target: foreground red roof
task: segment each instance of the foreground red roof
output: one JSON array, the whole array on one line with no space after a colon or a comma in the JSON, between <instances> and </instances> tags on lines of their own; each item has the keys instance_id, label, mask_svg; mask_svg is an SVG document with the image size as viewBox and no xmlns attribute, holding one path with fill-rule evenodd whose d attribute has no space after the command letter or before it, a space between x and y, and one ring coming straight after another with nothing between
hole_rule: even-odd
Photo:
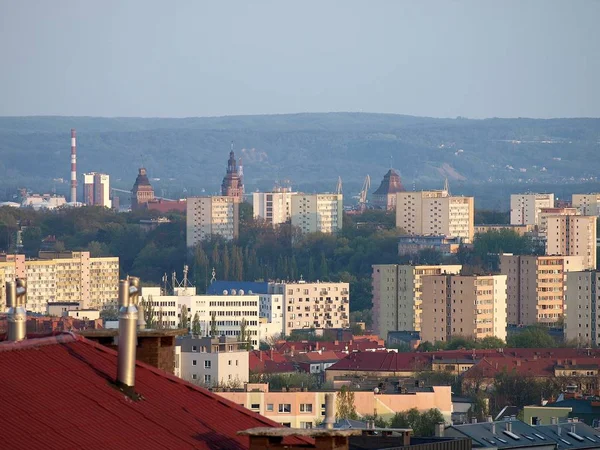
<instances>
[{"instance_id":1,"label":"foreground red roof","mask_svg":"<svg viewBox=\"0 0 600 450\"><path fill-rule=\"evenodd\" d=\"M281 426L276 423L212 393L143 363L137 362L135 391L143 397L136 402L113 386L117 366L117 352L76 335L65 333L58 336L27 340L19 343L0 343L0 394L3 406L3 426L2 447L14 449L37 448L53 449L78 448L211 449L244 449L249 447L249 437L236 435L238 431L256 427ZM310 440L291 437L290 444L313 444Z\"/></svg>"}]
</instances>

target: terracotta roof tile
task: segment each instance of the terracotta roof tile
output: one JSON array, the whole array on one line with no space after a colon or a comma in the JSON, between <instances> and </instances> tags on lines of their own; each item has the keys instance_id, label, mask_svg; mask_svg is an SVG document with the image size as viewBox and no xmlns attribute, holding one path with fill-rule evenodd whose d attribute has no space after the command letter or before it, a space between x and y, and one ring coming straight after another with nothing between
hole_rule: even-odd
<instances>
[{"instance_id":1,"label":"terracotta roof tile","mask_svg":"<svg viewBox=\"0 0 600 450\"><path fill-rule=\"evenodd\" d=\"M247 437L236 435L238 431L255 427L280 425L210 392L145 364L137 362L135 391L144 398L135 402L111 385L116 372L117 358L116 352L79 336L64 334L58 336L24 341L20 343L0 343L0 372L2 376L0 391L4 408L3 429L12 431L3 433L2 445L8 448L83 448L208 449L237 449L248 448L249 442ZM309 440L295 438L290 443L313 443Z\"/></svg>"}]
</instances>

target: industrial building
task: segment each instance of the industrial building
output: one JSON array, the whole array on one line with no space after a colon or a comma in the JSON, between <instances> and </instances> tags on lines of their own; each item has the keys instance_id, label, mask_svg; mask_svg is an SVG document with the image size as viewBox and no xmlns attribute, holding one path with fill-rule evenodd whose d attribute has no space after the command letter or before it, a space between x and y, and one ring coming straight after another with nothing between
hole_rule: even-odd
<instances>
[{"instance_id":1,"label":"industrial building","mask_svg":"<svg viewBox=\"0 0 600 450\"><path fill-rule=\"evenodd\" d=\"M101 206L111 208L112 206L112 202L110 198L110 179L109 175L105 174L92 172L83 174L84 181L83 204L90 206L92 205L97 206Z\"/></svg>"}]
</instances>

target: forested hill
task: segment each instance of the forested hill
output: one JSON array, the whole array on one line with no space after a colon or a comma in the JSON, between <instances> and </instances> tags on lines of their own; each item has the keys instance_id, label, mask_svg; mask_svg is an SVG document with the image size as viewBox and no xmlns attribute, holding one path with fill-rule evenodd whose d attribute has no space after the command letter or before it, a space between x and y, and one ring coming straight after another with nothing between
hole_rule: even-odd
<instances>
[{"instance_id":1,"label":"forested hill","mask_svg":"<svg viewBox=\"0 0 600 450\"><path fill-rule=\"evenodd\" d=\"M38 190L55 188L59 192L66 192L69 177L70 129L76 127L78 135L78 172L97 171L109 173L114 187L131 188L140 164L146 166L159 194L172 197L217 192L224 172L231 141L235 142L236 154L243 156L245 179L248 191L271 188L276 179L288 179L296 187L306 190L334 190L338 176L343 178L345 196L356 195L367 173L371 175L375 190L383 175L391 165L399 171L407 188L440 185L447 176L453 185L489 183L550 183L575 182L596 177L600 170L600 119L490 119L484 120L424 118L398 115L355 113L307 114L170 119L63 117L0 117L0 194L5 195L16 187L29 187Z\"/></svg>"}]
</instances>

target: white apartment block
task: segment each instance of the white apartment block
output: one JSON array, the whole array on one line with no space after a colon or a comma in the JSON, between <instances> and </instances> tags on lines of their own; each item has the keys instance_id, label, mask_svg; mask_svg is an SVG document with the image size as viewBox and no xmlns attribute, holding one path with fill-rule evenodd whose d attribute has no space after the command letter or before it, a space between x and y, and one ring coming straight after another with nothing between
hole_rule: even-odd
<instances>
[{"instance_id":1,"label":"white apartment block","mask_svg":"<svg viewBox=\"0 0 600 450\"><path fill-rule=\"evenodd\" d=\"M600 331L599 327L600 321L600 312L598 309L600 305L600 272L594 271L583 271L579 272L569 272L566 276L565 319L564 335L567 341L576 341L581 346L597 346L600 342Z\"/></svg>"},{"instance_id":2,"label":"white apartment block","mask_svg":"<svg viewBox=\"0 0 600 450\"><path fill-rule=\"evenodd\" d=\"M232 240L238 236L239 218L238 206L234 197L228 196L206 196L202 197L188 197L187 202L186 227L186 238L188 247L193 247L203 240L210 238L213 235L219 235L228 240Z\"/></svg>"},{"instance_id":3,"label":"white apartment block","mask_svg":"<svg viewBox=\"0 0 600 450\"><path fill-rule=\"evenodd\" d=\"M79 302L81 309L101 309L108 304L114 304L118 297L119 261L118 257L91 258L89 252L40 252L40 258L35 260L25 260L25 255L5 255L0 258L0 279L7 281L13 280L18 277L27 279L27 310L35 313L46 314L49 303L58 302ZM3 291L0 295L0 304L4 309L5 301L5 295Z\"/></svg>"},{"instance_id":4,"label":"white apartment block","mask_svg":"<svg viewBox=\"0 0 600 450\"><path fill-rule=\"evenodd\" d=\"M419 266L388 264L373 265L372 280L374 330L381 338L386 339L389 331L421 331L422 325L422 281L428 276L446 274L458 274L462 270L462 265L423 265Z\"/></svg>"},{"instance_id":5,"label":"white apartment block","mask_svg":"<svg viewBox=\"0 0 600 450\"><path fill-rule=\"evenodd\" d=\"M546 255L583 256L584 269L596 270L597 242L597 216L563 215L556 216L548 216L547 220L548 224L546 235Z\"/></svg>"},{"instance_id":6,"label":"white apartment block","mask_svg":"<svg viewBox=\"0 0 600 450\"><path fill-rule=\"evenodd\" d=\"M396 210L396 227L401 228L409 235L427 235L453 237L459 237L466 243L472 242L474 235L474 198L450 196L447 190L439 190L435 191L403 192L397 193Z\"/></svg>"},{"instance_id":7,"label":"white apartment block","mask_svg":"<svg viewBox=\"0 0 600 450\"><path fill-rule=\"evenodd\" d=\"M342 229L343 219L343 198L342 194L294 194L291 198L291 225L301 230L302 233L312 233L316 232L327 233L334 233Z\"/></svg>"},{"instance_id":8,"label":"white apartment block","mask_svg":"<svg viewBox=\"0 0 600 450\"><path fill-rule=\"evenodd\" d=\"M502 274L507 276L507 324L512 325L553 324L561 319L565 311L566 273L584 270L584 261L582 256L529 256L506 254L500 254L500 269Z\"/></svg>"},{"instance_id":9,"label":"white apartment block","mask_svg":"<svg viewBox=\"0 0 600 450\"><path fill-rule=\"evenodd\" d=\"M539 214L542 208L554 208L554 194L550 193L529 193L527 194L511 194L510 210L510 223L513 225L531 225L540 226L540 221Z\"/></svg>"},{"instance_id":10,"label":"white apartment block","mask_svg":"<svg viewBox=\"0 0 600 450\"><path fill-rule=\"evenodd\" d=\"M217 336L239 337L242 319L246 321L246 328L250 335L250 342L253 347L258 348L259 342L259 297L255 294L249 295L242 291L226 291L221 295L196 295L195 288L182 288L176 291L174 295L161 295L161 288L142 288L142 299L151 303L156 321L162 316L163 326L170 328L176 328L180 322L182 306L187 308L191 327L195 314L198 313L202 337L210 335L212 317L214 312L216 320Z\"/></svg>"},{"instance_id":11,"label":"white apartment block","mask_svg":"<svg viewBox=\"0 0 600 450\"><path fill-rule=\"evenodd\" d=\"M260 193L257 192L253 193L253 212L254 218L261 218L267 223L272 224L273 226L284 223L291 220L292 210L292 196L298 193L283 189L274 192Z\"/></svg>"},{"instance_id":12,"label":"white apartment block","mask_svg":"<svg viewBox=\"0 0 600 450\"><path fill-rule=\"evenodd\" d=\"M578 209L582 215L595 216L600 216L600 193L591 193L587 194L572 194L572 206Z\"/></svg>"},{"instance_id":13,"label":"white apartment block","mask_svg":"<svg viewBox=\"0 0 600 450\"><path fill-rule=\"evenodd\" d=\"M349 283L317 282L313 283L302 281L291 283L274 283L271 288L275 294L284 294L283 323L283 335L290 335L295 329L326 328L349 328Z\"/></svg>"},{"instance_id":14,"label":"white apartment block","mask_svg":"<svg viewBox=\"0 0 600 450\"><path fill-rule=\"evenodd\" d=\"M249 381L249 351L240 348L240 343L233 337L220 336L222 337L185 337L177 340L177 348L175 366L179 377L187 381L207 387L221 386L241 388Z\"/></svg>"},{"instance_id":15,"label":"white apartment block","mask_svg":"<svg viewBox=\"0 0 600 450\"><path fill-rule=\"evenodd\" d=\"M506 275L469 276L451 275L435 275L423 277L422 294L423 292L421 340L432 342L449 340L454 336L459 336L476 339L480 339L492 336L506 340L506 304L507 300L506 283L507 279Z\"/></svg>"},{"instance_id":16,"label":"white apartment block","mask_svg":"<svg viewBox=\"0 0 600 450\"><path fill-rule=\"evenodd\" d=\"M260 335L259 338L260 341L267 341L270 339L279 337L283 334L284 312L284 294L258 294L259 298L259 316L261 322L259 328Z\"/></svg>"}]
</instances>

